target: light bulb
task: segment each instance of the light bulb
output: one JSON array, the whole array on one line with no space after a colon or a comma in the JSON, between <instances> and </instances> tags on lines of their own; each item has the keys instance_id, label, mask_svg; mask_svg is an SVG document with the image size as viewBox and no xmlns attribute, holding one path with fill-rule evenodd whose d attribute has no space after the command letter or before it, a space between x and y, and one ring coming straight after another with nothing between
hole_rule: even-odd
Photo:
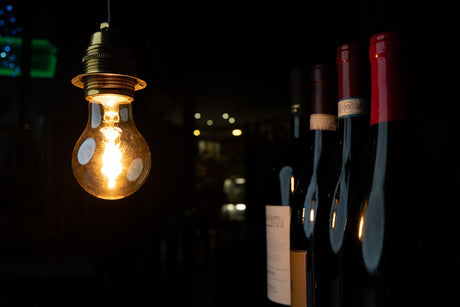
<instances>
[{"instance_id":1,"label":"light bulb","mask_svg":"<svg viewBox=\"0 0 460 307\"><path fill-rule=\"evenodd\" d=\"M148 176L151 165L151 160L149 147L145 140L136 128L133 118L131 102L124 95L110 94L100 94L92 98L88 105L89 113L88 122L85 129L74 147L72 157L72 167L74 175L79 184L89 193L99 198L112 200L126 197L137 191L143 184Z\"/></svg>"},{"instance_id":2,"label":"light bulb","mask_svg":"<svg viewBox=\"0 0 460 307\"><path fill-rule=\"evenodd\" d=\"M75 145L72 155L72 167L74 175L79 184L89 193L99 198L111 200L120 199L130 195L137 191L143 184L147 178L151 167L151 160L149 146L137 129L134 123L131 105L135 91L145 88L146 84L142 79L131 76L134 61L129 50L123 46L117 33L111 30L108 23L102 23L99 31L92 35L90 43L82 60L84 68L84 73L72 79L72 83L76 86L84 89L85 98L88 102L89 115L86 127Z\"/></svg>"}]
</instances>

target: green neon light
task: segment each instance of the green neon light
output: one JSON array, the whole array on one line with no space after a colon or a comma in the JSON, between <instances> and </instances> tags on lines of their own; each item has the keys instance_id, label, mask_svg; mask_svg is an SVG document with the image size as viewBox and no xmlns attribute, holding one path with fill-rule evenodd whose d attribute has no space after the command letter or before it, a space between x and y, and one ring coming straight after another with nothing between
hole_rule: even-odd
<instances>
[{"instance_id":1,"label":"green neon light","mask_svg":"<svg viewBox=\"0 0 460 307\"><path fill-rule=\"evenodd\" d=\"M57 63L57 58L56 53L59 50L46 39L32 39L31 46L32 51L30 76L36 78L53 78L54 76ZM9 76L13 77L22 75L21 74L20 66L21 68L22 43L22 38L18 37L0 37L0 76Z\"/></svg>"}]
</instances>

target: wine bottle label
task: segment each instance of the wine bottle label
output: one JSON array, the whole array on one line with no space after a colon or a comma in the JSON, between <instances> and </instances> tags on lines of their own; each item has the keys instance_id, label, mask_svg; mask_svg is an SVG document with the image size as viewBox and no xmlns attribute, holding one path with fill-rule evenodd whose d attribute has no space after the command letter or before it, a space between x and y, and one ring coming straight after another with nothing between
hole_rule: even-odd
<instances>
[{"instance_id":1,"label":"wine bottle label","mask_svg":"<svg viewBox=\"0 0 460 307\"><path fill-rule=\"evenodd\" d=\"M307 307L307 252L302 250L298 250L290 249L291 275L291 307Z\"/></svg>"},{"instance_id":2,"label":"wine bottle label","mask_svg":"<svg viewBox=\"0 0 460 307\"><path fill-rule=\"evenodd\" d=\"M341 99L338 103L338 117L341 118L341 117L354 116L368 113L369 111L369 105L368 100L360 98L343 98L345 99Z\"/></svg>"},{"instance_id":3,"label":"wine bottle label","mask_svg":"<svg viewBox=\"0 0 460 307\"><path fill-rule=\"evenodd\" d=\"M290 206L274 206L266 205L266 222L267 256L267 295L270 300L279 304L290 305L291 301L290 272L290 213Z\"/></svg>"},{"instance_id":4,"label":"wine bottle label","mask_svg":"<svg viewBox=\"0 0 460 307\"><path fill-rule=\"evenodd\" d=\"M311 114L310 119L310 130L321 130L336 131L337 127L337 118L335 115L327 114Z\"/></svg>"}]
</instances>

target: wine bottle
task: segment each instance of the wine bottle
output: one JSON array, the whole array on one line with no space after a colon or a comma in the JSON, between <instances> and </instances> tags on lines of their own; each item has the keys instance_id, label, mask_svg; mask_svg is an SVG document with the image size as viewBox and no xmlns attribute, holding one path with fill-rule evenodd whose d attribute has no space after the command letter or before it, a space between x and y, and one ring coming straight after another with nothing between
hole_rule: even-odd
<instances>
[{"instance_id":1,"label":"wine bottle","mask_svg":"<svg viewBox=\"0 0 460 307\"><path fill-rule=\"evenodd\" d=\"M337 142L339 172L335 177L331 174L330 180L325 183L320 198L324 205L320 205L317 211L314 251L314 278L317 289L316 306L333 307L341 306L339 266L348 209L352 194L360 178L360 170L367 145L369 126L369 111L366 87L366 58L362 59L360 45L352 43L338 46L336 59L338 78L338 144Z\"/></svg>"},{"instance_id":2,"label":"wine bottle","mask_svg":"<svg viewBox=\"0 0 460 307\"><path fill-rule=\"evenodd\" d=\"M343 296L344 306L414 306L416 299L423 294L417 292L422 268L418 266L418 260L421 254L418 250L422 232L419 226L420 210L423 206L420 198L419 185L420 174L417 162L418 153L413 123L409 117L410 106L405 96L404 53L403 35L399 32L384 32L373 36L370 41L369 54L371 66L371 109L369 158L366 169L359 181L358 189L352 199L344 240L342 263Z\"/></svg>"},{"instance_id":3,"label":"wine bottle","mask_svg":"<svg viewBox=\"0 0 460 307\"><path fill-rule=\"evenodd\" d=\"M286 146L279 151L268 167L269 171L267 190L266 215L267 262L267 294L272 306L285 306L291 304L290 294L290 241L289 237L290 225L290 199L296 182L302 169L307 148L306 137L305 86L305 78L303 68L293 68L290 73L291 99L291 126L290 139Z\"/></svg>"},{"instance_id":4,"label":"wine bottle","mask_svg":"<svg viewBox=\"0 0 460 307\"><path fill-rule=\"evenodd\" d=\"M319 64L312 67L311 73L312 85L311 113L310 120L310 131L312 143L307 158L307 163L296 186L292 200L291 227L291 306L296 307L314 306L315 299L313 279L313 242L316 213L320 204L318 200L321 184L328 178L335 153L336 133L337 123L335 99L333 92L333 80L330 66L326 64Z\"/></svg>"}]
</instances>

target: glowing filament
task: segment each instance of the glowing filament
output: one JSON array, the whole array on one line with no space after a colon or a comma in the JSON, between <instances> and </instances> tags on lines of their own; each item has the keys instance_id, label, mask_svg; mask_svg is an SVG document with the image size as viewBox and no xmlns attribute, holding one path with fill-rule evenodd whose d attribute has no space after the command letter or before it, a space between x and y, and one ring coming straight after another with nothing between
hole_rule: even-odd
<instances>
[{"instance_id":1,"label":"glowing filament","mask_svg":"<svg viewBox=\"0 0 460 307\"><path fill-rule=\"evenodd\" d=\"M122 163L121 165L122 154L119 148L120 144L119 140L119 136L121 132L121 129L114 127L106 127L101 129L101 131L104 135L105 150L102 156L102 166L101 171L109 180L108 186L112 189L116 186L115 180L120 174L122 170Z\"/></svg>"},{"instance_id":2,"label":"glowing filament","mask_svg":"<svg viewBox=\"0 0 460 307\"><path fill-rule=\"evenodd\" d=\"M291 194L295 193L294 192L295 184L295 180L294 175L291 175L290 182L290 186Z\"/></svg>"},{"instance_id":3,"label":"glowing filament","mask_svg":"<svg viewBox=\"0 0 460 307\"><path fill-rule=\"evenodd\" d=\"M107 125L100 129L104 137L103 142L105 146L104 152L102 156L102 166L101 171L108 179L108 187L111 189L115 188L116 184L116 178L122 173L122 153L120 149L120 137L122 130L116 126L120 121L117 102L112 99L108 99L103 102L104 111L103 122Z\"/></svg>"}]
</instances>

